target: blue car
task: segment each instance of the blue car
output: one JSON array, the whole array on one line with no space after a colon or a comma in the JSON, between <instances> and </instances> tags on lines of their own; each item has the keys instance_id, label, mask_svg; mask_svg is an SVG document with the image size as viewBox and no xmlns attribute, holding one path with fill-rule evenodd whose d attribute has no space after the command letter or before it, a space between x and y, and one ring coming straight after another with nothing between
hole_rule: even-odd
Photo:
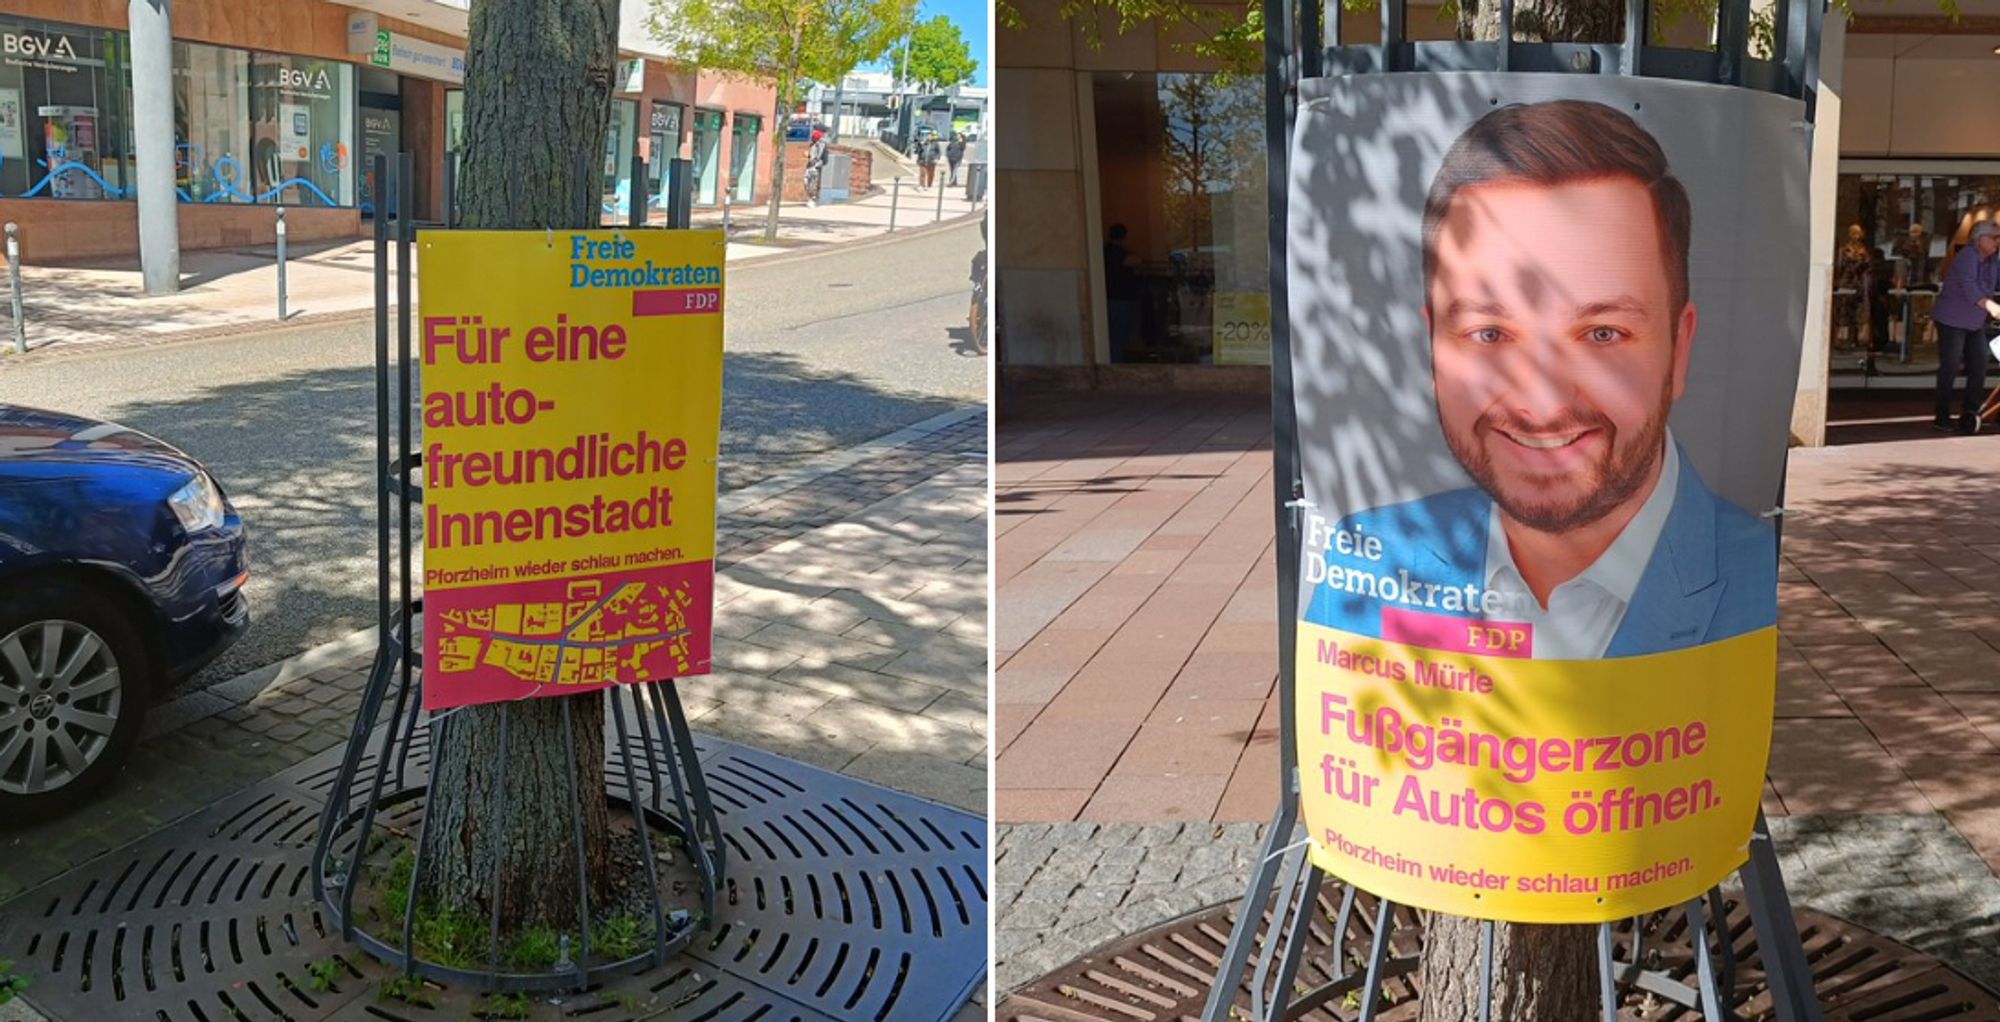
<instances>
[{"instance_id":1,"label":"blue car","mask_svg":"<svg viewBox=\"0 0 2000 1022\"><path fill-rule=\"evenodd\" d=\"M248 576L244 525L217 483L198 462L158 439L127 428L76 416L0 404L0 824L48 815L107 781L136 740L149 700L212 660L248 628L249 614L243 591Z\"/></svg>"}]
</instances>

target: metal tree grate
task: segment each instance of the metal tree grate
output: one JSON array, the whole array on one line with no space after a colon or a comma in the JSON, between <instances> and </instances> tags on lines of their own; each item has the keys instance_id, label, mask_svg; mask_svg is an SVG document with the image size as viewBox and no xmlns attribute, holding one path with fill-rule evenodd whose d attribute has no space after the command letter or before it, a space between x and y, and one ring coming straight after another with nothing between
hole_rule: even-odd
<instances>
[{"instance_id":1,"label":"metal tree grate","mask_svg":"<svg viewBox=\"0 0 2000 1022\"><path fill-rule=\"evenodd\" d=\"M1191 915L1092 952L1017 991L999 1004L997 1022L1178 1022L1200 1017L1235 921L1234 903ZM1828 1022L2000 1022L2000 998L1931 958L1883 936L1808 909L1796 913L1808 963ZM1656 977L1625 990L1617 1017L1628 1022L1684 1022L1701 1018L1701 1012L1677 999L1692 989L1697 965L1684 916L1670 911L1619 924L1613 929L1616 955L1621 964L1633 961L1636 934L1639 959ZM1296 980L1302 989L1347 980L1358 989L1374 943L1377 898L1357 892L1351 913L1342 912L1343 889L1330 886L1316 897L1317 911ZM1734 981L1728 1017L1746 1022L1772 1018L1772 1005L1746 904L1736 896L1725 898L1725 925L1714 928L1727 934ZM1395 906L1388 944L1388 966L1374 1017L1385 1022L1407 1022L1417 1017L1418 983L1413 961L1421 942L1421 919L1405 906ZM1359 993L1336 998L1291 1017L1316 1022L1350 1022L1360 1015ZM1252 1004L1247 975L1229 1015L1240 1019ZM1337 967L1333 950L1337 938L1343 951ZM1335 923L1345 915L1352 921L1342 929ZM1268 931L1268 913L1258 931Z\"/></svg>"},{"instance_id":2,"label":"metal tree grate","mask_svg":"<svg viewBox=\"0 0 2000 1022\"><path fill-rule=\"evenodd\" d=\"M400 974L346 944L312 896L310 862L320 808L337 777L341 750L326 752L100 861L22 895L0 912L0 956L35 977L26 999L54 1019L165 1022L376 1020L427 1022L485 1017L584 1018L597 1022L894 1022L949 1019L984 978L986 958L985 824L976 816L716 738L698 736L696 743L726 841L735 857L712 928L660 968L595 985L579 995L501 1002L478 990L414 984L387 998L384 985ZM420 727L406 768L415 779L428 768L428 742Z\"/></svg>"}]
</instances>

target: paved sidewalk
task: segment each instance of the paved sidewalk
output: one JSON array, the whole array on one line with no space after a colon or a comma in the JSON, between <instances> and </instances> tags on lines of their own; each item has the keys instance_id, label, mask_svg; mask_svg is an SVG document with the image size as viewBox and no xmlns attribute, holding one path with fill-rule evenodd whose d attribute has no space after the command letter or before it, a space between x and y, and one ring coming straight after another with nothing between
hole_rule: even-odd
<instances>
[{"instance_id":1,"label":"paved sidewalk","mask_svg":"<svg viewBox=\"0 0 2000 1022\"><path fill-rule=\"evenodd\" d=\"M715 674L683 682L683 699L697 729L984 815L986 808L986 418L975 409L833 463L831 475L808 470L725 499L719 539ZM346 740L373 650L359 643L303 659L305 670L274 667L207 691L224 695L163 708L120 779L90 806L54 822L0 833L0 913L16 895Z\"/></svg>"},{"instance_id":2,"label":"paved sidewalk","mask_svg":"<svg viewBox=\"0 0 2000 1022\"><path fill-rule=\"evenodd\" d=\"M1214 860L1188 874L1130 849L1125 824L1220 831L1235 846L1275 808L1278 755L1276 600L1268 399L1256 397L1125 399L1102 396L1030 395L1004 401L995 464L996 817L1000 823L1053 824L1066 853L1015 855L1003 839L995 880L1002 955L1034 952L999 974L1005 990L1109 937L1238 895L1248 874L1243 847L1190 852ZM1786 873L1801 901L1908 940L2000 985L1992 950L2000 923L2000 591L2000 436L1939 437L1918 421L1875 432L1876 443L1792 452L1780 601L1780 680L1766 811L1786 850ZM1844 860L1884 867L1833 883Z\"/></svg>"},{"instance_id":3,"label":"paved sidewalk","mask_svg":"<svg viewBox=\"0 0 2000 1022\"><path fill-rule=\"evenodd\" d=\"M108 341L154 340L270 329L277 325L277 275L275 247L183 252L183 291L170 297L146 298L137 259L70 266L22 265L24 318L30 352ZM783 208L778 242L763 242L764 206L733 209L727 260L738 264L794 251L859 242L888 236L892 215L891 191L852 203L817 207L789 203ZM294 325L366 317L373 308L373 242L362 240L290 245L286 258L287 322ZM984 206L965 202L963 189L948 190L939 216L939 191L920 192L902 186L893 219L898 232L983 214ZM0 367L14 354L14 325L9 304L0 298ZM721 208L702 207L692 219L696 227L722 227Z\"/></svg>"}]
</instances>

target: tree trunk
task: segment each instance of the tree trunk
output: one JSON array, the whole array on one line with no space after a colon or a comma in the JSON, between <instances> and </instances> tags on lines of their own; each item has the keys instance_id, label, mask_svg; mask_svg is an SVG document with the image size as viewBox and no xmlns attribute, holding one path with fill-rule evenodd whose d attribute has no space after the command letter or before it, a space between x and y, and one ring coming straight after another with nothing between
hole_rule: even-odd
<instances>
[{"instance_id":1,"label":"tree trunk","mask_svg":"<svg viewBox=\"0 0 2000 1022\"><path fill-rule=\"evenodd\" d=\"M603 905L609 878L608 808L604 798L603 703L601 692L460 709L439 724L433 735L433 799L428 808L431 843L418 903L490 918L497 876L501 924L509 932L537 924L576 933L578 900L577 816L580 812L593 905ZM463 161L457 183L460 224L472 230L597 227L616 38L618 0L474 0L470 15ZM565 752L564 704L574 720L573 756ZM509 721L505 762L500 759L502 719Z\"/></svg>"},{"instance_id":2,"label":"tree trunk","mask_svg":"<svg viewBox=\"0 0 2000 1022\"><path fill-rule=\"evenodd\" d=\"M1595 1018L1599 1013L1595 925L1559 926L1498 923L1494 940L1494 1004L1490 1018L1522 1022L1567 1022ZM1479 1017L1481 962L1480 941L1482 921L1427 912L1421 968L1422 991L1420 1022L1458 1022ZM1622 39L1626 12L1623 0L1517 0L1514 11L1513 40L1524 42L1615 42ZM1499 0L1464 0L1458 10L1458 35L1462 40L1499 41Z\"/></svg>"},{"instance_id":3,"label":"tree trunk","mask_svg":"<svg viewBox=\"0 0 2000 1022\"><path fill-rule=\"evenodd\" d=\"M1539 926L1498 924L1495 937L1493 1009L1489 1017L1514 1022L1577 1022L1598 1017L1598 977L1594 966L1596 926ZM1429 912L1425 921L1419 1022L1463 1022L1480 1017L1481 921Z\"/></svg>"},{"instance_id":4,"label":"tree trunk","mask_svg":"<svg viewBox=\"0 0 2000 1022\"><path fill-rule=\"evenodd\" d=\"M776 239L780 220L780 209L783 197L785 160L788 145L789 121L786 99L790 86L781 81L774 102L774 114L772 178L771 193L769 197L765 236L767 240Z\"/></svg>"},{"instance_id":5,"label":"tree trunk","mask_svg":"<svg viewBox=\"0 0 2000 1022\"><path fill-rule=\"evenodd\" d=\"M1620 41L1624 33L1625 7L1623 0L1519 0L1514 11L1514 41L1535 42L1586 42L1609 43ZM1462 40L1498 41L1500 0L1467 0L1458 7L1458 35Z\"/></svg>"}]
</instances>

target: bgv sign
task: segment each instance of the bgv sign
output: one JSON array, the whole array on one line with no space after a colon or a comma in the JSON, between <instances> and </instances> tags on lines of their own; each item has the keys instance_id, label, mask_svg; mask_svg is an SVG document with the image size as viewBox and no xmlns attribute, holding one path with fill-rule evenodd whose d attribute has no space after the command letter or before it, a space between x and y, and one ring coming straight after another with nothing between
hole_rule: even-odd
<instances>
[{"instance_id":1,"label":"bgv sign","mask_svg":"<svg viewBox=\"0 0 2000 1022\"><path fill-rule=\"evenodd\" d=\"M69 38L63 35L39 36L22 33L0 33L0 53L9 56L19 56L76 61L78 57Z\"/></svg>"}]
</instances>

